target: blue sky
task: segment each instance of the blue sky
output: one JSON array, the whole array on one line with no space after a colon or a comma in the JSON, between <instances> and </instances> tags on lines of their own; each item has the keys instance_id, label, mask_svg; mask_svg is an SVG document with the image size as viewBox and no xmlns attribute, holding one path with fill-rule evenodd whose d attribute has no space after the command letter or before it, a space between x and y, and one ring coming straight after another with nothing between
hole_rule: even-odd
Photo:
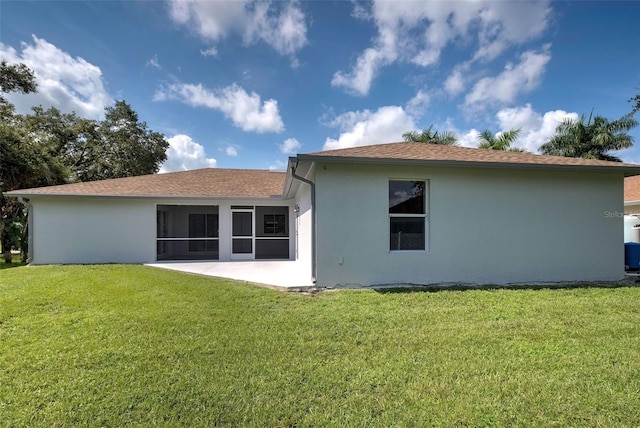
<instances>
[{"instance_id":1,"label":"blue sky","mask_svg":"<svg viewBox=\"0 0 640 428\"><path fill-rule=\"evenodd\" d=\"M628 101L640 88L640 2L588 1L539 2L517 1L378 1L374 2L324 1L0 1L0 56L12 62L24 62L36 72L39 94L9 96L21 113L38 104L97 118L115 99L125 99L153 130L164 133L171 144L163 171L208 167L239 168L283 168L289 155L335 148L399 141L405 131L433 126L438 130L455 132L464 146L477 146L477 132L487 129L496 132L522 127L522 134L516 145L534 151L552 135L556 125L566 117L576 118L592 110L613 120L631 110ZM640 128L633 131L637 147L620 153L625 161L640 163Z\"/></svg>"}]
</instances>

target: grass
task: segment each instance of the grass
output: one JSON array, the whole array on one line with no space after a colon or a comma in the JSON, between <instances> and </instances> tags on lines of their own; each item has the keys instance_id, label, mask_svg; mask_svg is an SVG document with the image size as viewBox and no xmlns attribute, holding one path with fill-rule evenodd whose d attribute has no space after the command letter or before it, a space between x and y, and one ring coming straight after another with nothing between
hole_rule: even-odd
<instances>
[{"instance_id":1,"label":"grass","mask_svg":"<svg viewBox=\"0 0 640 428\"><path fill-rule=\"evenodd\" d=\"M1 252L0 253L0 270L5 269L22 266L23 266L27 265L21 261L21 255L19 254L12 254L12 259L10 263L5 263L4 258Z\"/></svg>"},{"instance_id":2,"label":"grass","mask_svg":"<svg viewBox=\"0 0 640 428\"><path fill-rule=\"evenodd\" d=\"M284 293L237 282L200 277L146 267L112 266L18 267L0 272L0 426L253 426L257 427L324 426L640 426L640 288L601 288L381 293L373 291L341 291L307 295Z\"/></svg>"}]
</instances>

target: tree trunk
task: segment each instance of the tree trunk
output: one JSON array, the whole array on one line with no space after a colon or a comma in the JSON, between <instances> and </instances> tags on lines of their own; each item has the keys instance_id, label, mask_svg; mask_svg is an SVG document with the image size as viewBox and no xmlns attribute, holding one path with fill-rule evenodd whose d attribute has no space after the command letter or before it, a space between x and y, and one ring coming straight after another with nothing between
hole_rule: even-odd
<instances>
[{"instance_id":1,"label":"tree trunk","mask_svg":"<svg viewBox=\"0 0 640 428\"><path fill-rule=\"evenodd\" d=\"M10 263L12 262L11 245L11 238L10 240L9 234L4 231L3 231L1 236L2 246L4 258L5 263Z\"/></svg>"}]
</instances>

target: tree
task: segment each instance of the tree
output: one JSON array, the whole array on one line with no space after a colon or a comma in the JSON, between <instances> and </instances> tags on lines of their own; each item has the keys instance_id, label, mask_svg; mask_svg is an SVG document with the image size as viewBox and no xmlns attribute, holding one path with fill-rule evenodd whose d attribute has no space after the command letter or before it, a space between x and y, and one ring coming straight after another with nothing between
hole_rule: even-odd
<instances>
[{"instance_id":1,"label":"tree","mask_svg":"<svg viewBox=\"0 0 640 428\"><path fill-rule=\"evenodd\" d=\"M105 108L105 120L99 121L79 117L74 113L66 114L53 107L46 110L41 107L35 107L32 114L26 116L24 122L30 139L37 140L43 148L67 168L67 182L86 181L133 176L156 173L166 158L166 150L169 145L162 134L149 130L145 122L140 122L137 113L124 101L117 101L114 106Z\"/></svg>"},{"instance_id":2,"label":"tree","mask_svg":"<svg viewBox=\"0 0 640 428\"><path fill-rule=\"evenodd\" d=\"M640 86L635 89L639 92L627 100L631 103L633 103L633 107L631 108L631 112L629 112L629 116L634 116L639 110L640 112Z\"/></svg>"},{"instance_id":3,"label":"tree","mask_svg":"<svg viewBox=\"0 0 640 428\"><path fill-rule=\"evenodd\" d=\"M37 86L34 72L24 64L10 64L5 60L0 61L0 102L5 103L7 102L3 95L3 94L11 92L17 92L25 94L36 92Z\"/></svg>"},{"instance_id":4,"label":"tree","mask_svg":"<svg viewBox=\"0 0 640 428\"><path fill-rule=\"evenodd\" d=\"M521 148L511 147L511 144L517 140L522 130L520 129L514 129L494 135L489 130L485 130L480 133L478 138L479 142L478 148L493 150L509 151L516 152L525 152L527 151Z\"/></svg>"},{"instance_id":5,"label":"tree","mask_svg":"<svg viewBox=\"0 0 640 428\"><path fill-rule=\"evenodd\" d=\"M62 113L57 109L53 107L46 110L39 106L32 109L34 113L25 116L24 125L31 140L36 140L46 151L67 169L65 182L88 181L92 179L92 171L96 164L102 164L103 143L100 134L98 121L79 117L75 112L68 114Z\"/></svg>"},{"instance_id":6,"label":"tree","mask_svg":"<svg viewBox=\"0 0 640 428\"><path fill-rule=\"evenodd\" d=\"M82 176L82 181L112 178L127 177L154 173L158 172L160 166L166 159L166 151L170 145L163 134L149 130L145 122L140 122L137 113L123 100L116 102L114 106L105 108L105 119L99 124L96 137L98 138L96 152L98 156L84 172Z\"/></svg>"},{"instance_id":7,"label":"tree","mask_svg":"<svg viewBox=\"0 0 640 428\"><path fill-rule=\"evenodd\" d=\"M627 132L637 126L638 122L630 115L626 115L617 120L611 121L601 116L590 116L586 121L584 115L578 120L566 119L557 126L555 135L540 147L541 154L550 155L614 161L620 162L622 160L608 152L628 148L633 145L633 138Z\"/></svg>"},{"instance_id":8,"label":"tree","mask_svg":"<svg viewBox=\"0 0 640 428\"><path fill-rule=\"evenodd\" d=\"M15 245L17 224L16 218L24 217L22 207L15 201L9 201L4 195L5 191L17 188L25 177L29 177L33 171L32 164L36 162L35 157L30 157L26 150L24 137L16 125L20 122L19 116L15 115L14 106L7 101L3 94L11 92L17 92L25 94L35 92L37 87L34 73L25 64L10 65L3 59L0 63L0 240L5 262L11 262L11 248Z\"/></svg>"},{"instance_id":9,"label":"tree","mask_svg":"<svg viewBox=\"0 0 640 428\"><path fill-rule=\"evenodd\" d=\"M430 144L435 144L453 146L457 146L457 138L454 133L448 132L441 133L432 130L433 126L432 125L420 132L412 131L405 132L402 136L405 141L410 142L418 142Z\"/></svg>"}]
</instances>

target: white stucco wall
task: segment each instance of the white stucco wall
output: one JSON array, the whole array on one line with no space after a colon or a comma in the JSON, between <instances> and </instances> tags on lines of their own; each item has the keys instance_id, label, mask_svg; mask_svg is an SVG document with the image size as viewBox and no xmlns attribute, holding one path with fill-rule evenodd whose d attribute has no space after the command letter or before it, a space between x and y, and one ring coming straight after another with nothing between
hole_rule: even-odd
<instances>
[{"instance_id":1,"label":"white stucco wall","mask_svg":"<svg viewBox=\"0 0 640 428\"><path fill-rule=\"evenodd\" d=\"M136 263L151 262L155 260L156 246L155 238L156 232L156 204L149 200L108 198L53 198L37 197L31 199L33 220L31 257L34 264L95 263Z\"/></svg>"},{"instance_id":2,"label":"white stucco wall","mask_svg":"<svg viewBox=\"0 0 640 428\"><path fill-rule=\"evenodd\" d=\"M185 199L70 197L47 197L37 196L31 198L31 232L32 241L30 251L33 264L110 263L150 263L156 261L156 215L157 205L218 206L220 230L219 239L220 261L227 261L231 259L231 205L271 206L287 206L289 210L289 252L291 260L295 258L295 215L293 211L294 201L255 199ZM302 198L302 205L308 199Z\"/></svg>"},{"instance_id":3,"label":"white stucco wall","mask_svg":"<svg viewBox=\"0 0 640 428\"><path fill-rule=\"evenodd\" d=\"M296 224L297 257L297 260L310 266L312 262L312 216L313 216L311 204L311 189L310 184L302 183L296 194L295 203L299 208L299 212L294 214L294 220Z\"/></svg>"},{"instance_id":4,"label":"white stucco wall","mask_svg":"<svg viewBox=\"0 0 640 428\"><path fill-rule=\"evenodd\" d=\"M363 285L405 283L425 284L436 283L458 283L489 284L602 280L619 280L624 274L623 218L605 214L623 211L623 178L621 173L597 173L552 171L332 164L316 165L318 240L318 285ZM388 183L390 179L429 180L427 251L389 252Z\"/></svg>"}]
</instances>

